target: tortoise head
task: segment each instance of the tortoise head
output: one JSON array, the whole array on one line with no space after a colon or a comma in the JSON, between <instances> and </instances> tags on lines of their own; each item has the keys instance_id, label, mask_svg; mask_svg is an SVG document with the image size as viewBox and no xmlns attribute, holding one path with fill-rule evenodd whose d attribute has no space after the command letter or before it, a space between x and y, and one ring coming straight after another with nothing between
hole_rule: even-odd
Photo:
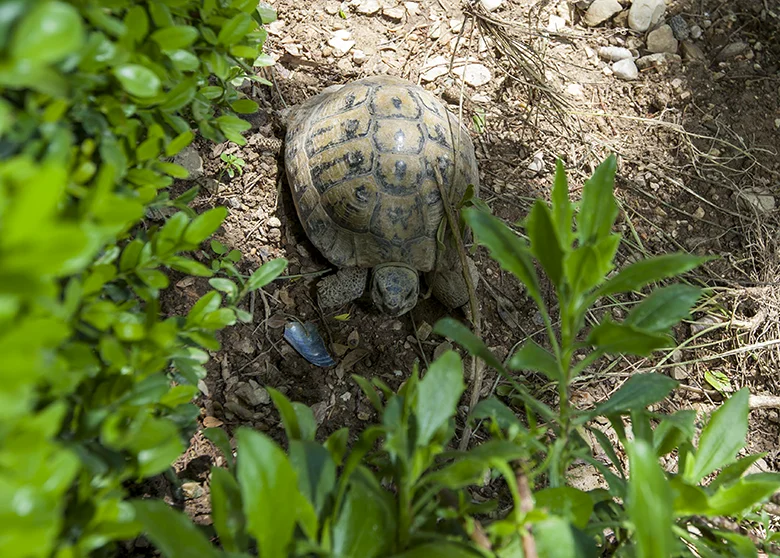
<instances>
[{"instance_id":1,"label":"tortoise head","mask_svg":"<svg viewBox=\"0 0 780 558\"><path fill-rule=\"evenodd\" d=\"M374 303L383 313L392 317L400 316L413 309L417 302L419 294L419 276L418 271L407 265L400 263L388 263L374 268L371 286L371 296Z\"/></svg>"}]
</instances>

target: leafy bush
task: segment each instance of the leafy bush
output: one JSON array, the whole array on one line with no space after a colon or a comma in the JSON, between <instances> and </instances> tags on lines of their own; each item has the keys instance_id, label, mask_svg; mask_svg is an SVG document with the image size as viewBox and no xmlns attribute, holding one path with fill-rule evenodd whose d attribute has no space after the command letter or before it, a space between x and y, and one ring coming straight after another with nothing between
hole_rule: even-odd
<instances>
[{"instance_id":1,"label":"leafy bush","mask_svg":"<svg viewBox=\"0 0 780 558\"><path fill-rule=\"evenodd\" d=\"M250 126L234 113L254 112L257 104L240 96L234 85L261 57L265 33L262 28L275 14L252 0L73 1L41 0L6 0L0 3L0 355L0 556L80 556L137 532L132 510L124 501L123 482L142 479L166 470L181 451L198 409L190 403L209 356L205 350L219 348L213 332L248 316L236 306L250 288L232 289L225 282L214 286L229 293L226 307L218 291L206 293L185 317L161 317L159 295L170 283L165 269L208 278L212 270L182 253L195 249L219 227L227 212L220 207L196 216L187 206L196 189L172 201L165 188L187 170L160 158L173 156L193 140L196 129L207 139L245 143L240 134ZM159 227L140 222L145 209L169 206L182 209ZM259 289L283 269L284 261L265 264L248 283Z\"/></svg>"},{"instance_id":2,"label":"leafy bush","mask_svg":"<svg viewBox=\"0 0 780 558\"><path fill-rule=\"evenodd\" d=\"M677 382L658 373L632 376L611 398L592 410L575 409L569 396L571 380L603 354L645 354L672 343L670 329L689 313L702 291L682 284L653 289L619 324L607 317L586 329L584 316L600 296L637 290L695 267L702 259L680 253L638 262L610 276L620 237L610 231L617 213L612 191L616 159L609 158L585 185L579 212L574 214L562 165L558 165L551 207L538 200L524 225L530 245L499 220L478 208L465 209L465 218L480 241L504 268L521 280L544 314L552 351L528 340L508 361L510 370L542 373L559 386L560 403L556 410L536 399L467 328L448 318L435 326L502 373L511 389L504 402L494 397L481 402L467 420L484 423L489 440L466 452L451 451L457 406L464 389L461 359L451 350L435 361L421 380L416 369L397 394L380 381L354 377L378 413L379 421L365 429L349 451L347 429L338 430L322 443L316 443L316 424L310 409L269 390L283 421L289 444L287 453L263 434L240 428L235 462L226 433L218 428L205 431L228 458L228 469L213 468L211 480L213 530L222 548L213 547L203 530L161 502L133 501L137 518L152 541L170 558L189 556L334 556L415 558L496 556L501 558L616 555L650 557L756 555L755 543L744 535L724 530L708 520L723 515L756 518L749 512L780 487L780 474L744 475L759 455L736 459L747 434L748 392L740 390L707 420L695 445L695 413L686 409L666 416L647 409L670 394ZM593 465L608 488L583 491L570 486L568 471L576 459ZM541 296L534 259L556 287L561 325L558 333ZM476 503L468 490L491 478L503 480L506 495ZM610 422L629 461L625 469L616 448L593 421L602 416ZM583 435L589 430L611 462L609 466L595 458ZM675 472L663 471L658 458L675 453L680 464ZM719 471L706 486L702 481ZM630 436L623 419L630 419Z\"/></svg>"}]
</instances>

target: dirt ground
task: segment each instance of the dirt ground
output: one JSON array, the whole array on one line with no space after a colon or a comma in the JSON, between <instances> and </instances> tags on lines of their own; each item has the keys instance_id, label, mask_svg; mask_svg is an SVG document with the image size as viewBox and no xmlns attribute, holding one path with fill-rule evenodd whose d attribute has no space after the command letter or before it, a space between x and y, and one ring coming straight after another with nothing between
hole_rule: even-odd
<instances>
[{"instance_id":1,"label":"dirt ground","mask_svg":"<svg viewBox=\"0 0 780 558\"><path fill-rule=\"evenodd\" d=\"M397 388L419 361L423 366L448 344L429 330L447 312L433 299L421 301L411 314L394 320L380 316L365 299L326 316L314 304L315 273L331 266L311 245L298 221L286 181L282 159L269 145L284 138L273 111L307 98L327 86L377 74L391 74L418 82L461 111L475 141L484 199L495 214L512 223L524 218L534 197L548 197L556 155L564 158L574 196L592 170L610 151L619 154L617 194L622 210L619 226L626 238L619 255L621 265L646 255L682 250L721 257L687 279L713 288L713 298L675 332L683 348L652 360L683 383L662 409L695 408L705 414L715 408L724 394L748 385L753 395L779 396L777 215L773 196L778 195L780 104L780 6L773 0L668 0L665 21L678 14L687 24L690 39L657 64L642 68L636 80L621 80L598 54L601 46L625 46L641 57L647 54L647 35L627 28L627 10L596 27L586 26L582 11L561 0L509 0L490 15L510 34L540 54L539 67L566 108L553 111L543 97L532 98L503 50L482 35L457 1L331 0L275 0L279 21L269 26L268 52L278 61L270 74L277 87L253 86L246 89L261 105L245 147L197 144L205 172L196 179L203 187L195 209L225 204L231 212L217 239L244 255L238 267L248 274L270 258L288 257L290 279L279 279L253 300L254 323L234 326L221 334L222 349L213 356L199 402L204 426L221 426L229 432L248 424L281 440L282 429L264 386L270 386L313 408L323 437L344 426L356 432L376 416L350 375L378 377ZM520 286L480 249L475 256L483 280L478 291L486 343L503 359L529 335L543 343L540 317ZM209 523L207 466L220 458L198 434L177 470L185 486L185 508L201 522ZM652 362L619 358L589 370L576 384L576 401L584 407L600 403L637 370L645 370ZM291 318L316 323L338 365L327 369L309 364L283 340L283 325ZM752 412L748 451L768 453L759 466L777 472L780 428L776 403L770 398ZM181 280L167 297L165 312L182 314L208 287L205 281ZM554 402L555 393L538 377L526 378L544 399ZM500 383L495 373L487 369L481 395L489 397ZM624 316L627 300L607 303L598 311ZM228 176L230 155L244 159L243 172ZM454 55L465 85L446 66ZM206 262L216 256L208 250L196 255Z\"/></svg>"}]
</instances>

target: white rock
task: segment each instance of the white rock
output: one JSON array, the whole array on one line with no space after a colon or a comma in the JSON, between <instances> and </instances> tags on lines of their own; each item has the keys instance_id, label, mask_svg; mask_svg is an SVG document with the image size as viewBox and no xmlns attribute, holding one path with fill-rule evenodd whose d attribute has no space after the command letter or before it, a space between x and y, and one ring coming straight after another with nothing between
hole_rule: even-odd
<instances>
[{"instance_id":1,"label":"white rock","mask_svg":"<svg viewBox=\"0 0 780 558\"><path fill-rule=\"evenodd\" d=\"M566 24L566 20L562 17L555 15L550 15L548 24L547 31L553 33L557 32L565 28Z\"/></svg>"},{"instance_id":2,"label":"white rock","mask_svg":"<svg viewBox=\"0 0 780 558\"><path fill-rule=\"evenodd\" d=\"M276 36L281 36L283 32L283 28L286 23L284 20L275 20L275 21L265 26L264 26L268 33L268 34Z\"/></svg>"},{"instance_id":3,"label":"white rock","mask_svg":"<svg viewBox=\"0 0 780 558\"><path fill-rule=\"evenodd\" d=\"M269 228L280 228L282 224L280 219L276 216L272 216L267 219L266 224Z\"/></svg>"},{"instance_id":4,"label":"white rock","mask_svg":"<svg viewBox=\"0 0 780 558\"><path fill-rule=\"evenodd\" d=\"M410 16L415 16L419 14L419 3L417 2L404 2L404 6L407 12Z\"/></svg>"},{"instance_id":5,"label":"white rock","mask_svg":"<svg viewBox=\"0 0 780 558\"><path fill-rule=\"evenodd\" d=\"M672 28L668 25L662 25L648 34L647 39L647 48L650 52L657 53L676 53L678 46L678 42L674 35Z\"/></svg>"},{"instance_id":6,"label":"white rock","mask_svg":"<svg viewBox=\"0 0 780 558\"><path fill-rule=\"evenodd\" d=\"M775 209L775 200L773 195L768 189L760 187L743 191L738 193L738 201L744 208L753 210L760 213L767 213Z\"/></svg>"},{"instance_id":7,"label":"white rock","mask_svg":"<svg viewBox=\"0 0 780 558\"><path fill-rule=\"evenodd\" d=\"M490 12L495 10L503 4L503 0L480 0L481 4L486 11Z\"/></svg>"},{"instance_id":8,"label":"white rock","mask_svg":"<svg viewBox=\"0 0 780 558\"><path fill-rule=\"evenodd\" d=\"M616 62L612 65L612 70L615 76L623 80L634 80L638 78L639 74L637 67L633 60L629 58L623 59Z\"/></svg>"},{"instance_id":9,"label":"white rock","mask_svg":"<svg viewBox=\"0 0 780 558\"><path fill-rule=\"evenodd\" d=\"M653 66L662 66L681 62L681 58L678 54L662 53L655 53L649 55L643 56L636 60L636 66L641 70Z\"/></svg>"},{"instance_id":10,"label":"white rock","mask_svg":"<svg viewBox=\"0 0 780 558\"><path fill-rule=\"evenodd\" d=\"M492 79L492 75L489 69L482 64L476 63L471 63L464 66L454 68L453 71L456 75L465 81L465 83L474 87L478 87L487 84Z\"/></svg>"},{"instance_id":11,"label":"white rock","mask_svg":"<svg viewBox=\"0 0 780 558\"><path fill-rule=\"evenodd\" d=\"M616 0L595 0L588 9L584 17L584 20L587 25L592 27L596 26L609 19L622 10L621 4Z\"/></svg>"},{"instance_id":12,"label":"white rock","mask_svg":"<svg viewBox=\"0 0 780 558\"><path fill-rule=\"evenodd\" d=\"M532 162L528 165L528 169L533 172L538 173L543 172L544 168L543 152L538 152L534 154Z\"/></svg>"},{"instance_id":13,"label":"white rock","mask_svg":"<svg viewBox=\"0 0 780 558\"><path fill-rule=\"evenodd\" d=\"M367 60L367 56L365 52L356 48L352 53L352 59L355 64L360 65L364 64Z\"/></svg>"},{"instance_id":14,"label":"white rock","mask_svg":"<svg viewBox=\"0 0 780 558\"><path fill-rule=\"evenodd\" d=\"M642 32L646 31L661 19L666 9L666 4L665 0L634 0L630 9L629 14L628 22L631 29Z\"/></svg>"},{"instance_id":15,"label":"white rock","mask_svg":"<svg viewBox=\"0 0 780 558\"><path fill-rule=\"evenodd\" d=\"M350 31L343 29L334 32L332 37L327 44L341 54L345 54L355 45L355 41L350 39L351 35Z\"/></svg>"},{"instance_id":16,"label":"white rock","mask_svg":"<svg viewBox=\"0 0 780 558\"><path fill-rule=\"evenodd\" d=\"M398 7L392 8L383 8L382 15L386 17L391 20L398 22L402 21L406 12L404 8Z\"/></svg>"},{"instance_id":17,"label":"white rock","mask_svg":"<svg viewBox=\"0 0 780 558\"><path fill-rule=\"evenodd\" d=\"M569 95L582 97L584 95L584 91L582 85L578 83L572 83L566 86L566 91Z\"/></svg>"},{"instance_id":18,"label":"white rock","mask_svg":"<svg viewBox=\"0 0 780 558\"><path fill-rule=\"evenodd\" d=\"M430 82L446 74L448 70L448 60L443 56L439 55L432 58L423 66L423 71L420 76L421 80L426 82Z\"/></svg>"},{"instance_id":19,"label":"white rock","mask_svg":"<svg viewBox=\"0 0 780 558\"><path fill-rule=\"evenodd\" d=\"M615 62L621 60L634 58L630 50L626 48L613 46L604 46L599 48L598 55L603 59Z\"/></svg>"},{"instance_id":20,"label":"white rock","mask_svg":"<svg viewBox=\"0 0 780 558\"><path fill-rule=\"evenodd\" d=\"M357 12L362 15L373 15L379 12L381 6L378 0L363 0L357 7Z\"/></svg>"},{"instance_id":21,"label":"white rock","mask_svg":"<svg viewBox=\"0 0 780 558\"><path fill-rule=\"evenodd\" d=\"M690 37L695 40L695 39L699 39L702 35L703 32L701 27L697 25L693 25L690 29Z\"/></svg>"}]
</instances>

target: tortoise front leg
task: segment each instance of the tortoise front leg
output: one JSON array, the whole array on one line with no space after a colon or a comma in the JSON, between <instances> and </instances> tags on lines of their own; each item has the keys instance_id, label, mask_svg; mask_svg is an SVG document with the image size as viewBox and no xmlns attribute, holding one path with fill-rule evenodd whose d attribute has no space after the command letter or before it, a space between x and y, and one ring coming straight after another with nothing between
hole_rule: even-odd
<instances>
[{"instance_id":1,"label":"tortoise front leg","mask_svg":"<svg viewBox=\"0 0 780 558\"><path fill-rule=\"evenodd\" d=\"M364 268L345 268L338 271L335 275L327 276L320 280L317 286L318 296L318 302L322 308L333 308L340 307L350 302L359 298L365 291L368 274L368 270Z\"/></svg>"}]
</instances>

